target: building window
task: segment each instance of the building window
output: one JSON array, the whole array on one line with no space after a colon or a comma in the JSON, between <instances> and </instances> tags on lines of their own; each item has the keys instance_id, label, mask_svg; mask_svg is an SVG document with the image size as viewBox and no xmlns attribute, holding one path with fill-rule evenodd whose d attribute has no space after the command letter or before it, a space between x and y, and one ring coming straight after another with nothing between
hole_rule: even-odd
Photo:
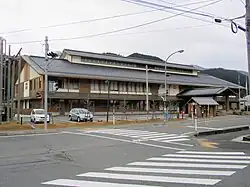
<instances>
[{"instance_id":1,"label":"building window","mask_svg":"<svg viewBox=\"0 0 250 187\"><path fill-rule=\"evenodd\" d=\"M70 87L69 85L70 89L79 89L79 79L70 79Z\"/></svg>"},{"instance_id":2,"label":"building window","mask_svg":"<svg viewBox=\"0 0 250 187\"><path fill-rule=\"evenodd\" d=\"M36 79L33 79L33 82L34 90L36 90Z\"/></svg>"},{"instance_id":3,"label":"building window","mask_svg":"<svg viewBox=\"0 0 250 187\"><path fill-rule=\"evenodd\" d=\"M42 87L42 77L40 77L39 80L39 89L43 88Z\"/></svg>"},{"instance_id":4,"label":"building window","mask_svg":"<svg viewBox=\"0 0 250 187\"><path fill-rule=\"evenodd\" d=\"M143 84L141 83L139 83L140 87L139 85L139 92L143 93Z\"/></svg>"},{"instance_id":5,"label":"building window","mask_svg":"<svg viewBox=\"0 0 250 187\"><path fill-rule=\"evenodd\" d=\"M135 89L136 85L135 83L132 83L132 92L136 92L136 87Z\"/></svg>"},{"instance_id":6,"label":"building window","mask_svg":"<svg viewBox=\"0 0 250 187\"><path fill-rule=\"evenodd\" d=\"M33 88L33 80L28 81L30 82L30 92Z\"/></svg>"},{"instance_id":7,"label":"building window","mask_svg":"<svg viewBox=\"0 0 250 187\"><path fill-rule=\"evenodd\" d=\"M110 90L115 91L119 90L118 89L118 83L116 82L111 82L110 85Z\"/></svg>"},{"instance_id":8,"label":"building window","mask_svg":"<svg viewBox=\"0 0 250 187\"><path fill-rule=\"evenodd\" d=\"M132 83L128 83L128 92L132 92Z\"/></svg>"},{"instance_id":9,"label":"building window","mask_svg":"<svg viewBox=\"0 0 250 187\"><path fill-rule=\"evenodd\" d=\"M28 82L26 82L25 85L25 90L29 89L28 88Z\"/></svg>"},{"instance_id":10,"label":"building window","mask_svg":"<svg viewBox=\"0 0 250 187\"><path fill-rule=\"evenodd\" d=\"M60 80L57 80L58 84L58 88L59 88L63 89L64 87L64 81L62 79L58 79Z\"/></svg>"}]
</instances>

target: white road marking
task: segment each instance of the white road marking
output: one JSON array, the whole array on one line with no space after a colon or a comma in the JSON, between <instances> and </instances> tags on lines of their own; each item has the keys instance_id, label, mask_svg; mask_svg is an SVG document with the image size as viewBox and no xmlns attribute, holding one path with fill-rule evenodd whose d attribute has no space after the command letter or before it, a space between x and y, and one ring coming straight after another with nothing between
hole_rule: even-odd
<instances>
[{"instance_id":1,"label":"white road marking","mask_svg":"<svg viewBox=\"0 0 250 187\"><path fill-rule=\"evenodd\" d=\"M236 138L231 141L235 142L246 143L250 144L250 141L243 141L243 137L248 136L250 135L248 134L246 135L244 135Z\"/></svg>"},{"instance_id":2,"label":"white road marking","mask_svg":"<svg viewBox=\"0 0 250 187\"><path fill-rule=\"evenodd\" d=\"M88 181L78 180L62 179L59 179L55 180L42 183L44 185L54 185L58 186L79 187L149 187L144 185L126 184L115 183L101 182Z\"/></svg>"},{"instance_id":3,"label":"white road marking","mask_svg":"<svg viewBox=\"0 0 250 187\"><path fill-rule=\"evenodd\" d=\"M218 130L218 128L214 128L208 127L198 126L198 129L202 129L213 130ZM189 128L194 128L194 126L185 126Z\"/></svg>"},{"instance_id":4,"label":"white road marking","mask_svg":"<svg viewBox=\"0 0 250 187\"><path fill-rule=\"evenodd\" d=\"M64 134L61 132L57 132L59 133L48 133L44 134L46 133L42 134L26 134L18 135L14 135L0 136L0 138L10 138L23 137L27 137L40 136L44 136L53 135Z\"/></svg>"},{"instance_id":5,"label":"white road marking","mask_svg":"<svg viewBox=\"0 0 250 187\"><path fill-rule=\"evenodd\" d=\"M123 142L132 143L136 144L141 145L152 147L160 148L164 149L179 150L179 151L182 150L182 151L186 149L177 148L175 147L159 146L161 145L150 144L142 142L136 142L128 140L122 139L114 138L103 136L97 135L86 133L80 133L70 132L64 131L64 133L71 134L79 135L84 136L86 136L100 138L112 140Z\"/></svg>"},{"instance_id":6,"label":"white road marking","mask_svg":"<svg viewBox=\"0 0 250 187\"><path fill-rule=\"evenodd\" d=\"M166 143L171 144L185 146L192 147L195 145L189 144L179 143L171 141L167 141L163 143ZM177 138L177 140L178 140L178 139Z\"/></svg>"},{"instance_id":7,"label":"white road marking","mask_svg":"<svg viewBox=\"0 0 250 187\"><path fill-rule=\"evenodd\" d=\"M159 134L154 132L150 132L144 131L146 132L127 132L113 133L112 134L123 136L129 136L144 135L152 135Z\"/></svg>"},{"instance_id":8,"label":"white road marking","mask_svg":"<svg viewBox=\"0 0 250 187\"><path fill-rule=\"evenodd\" d=\"M189 136L174 136L172 137L168 137L162 138L152 139L150 140L156 141L165 140L176 138L185 138ZM164 142L165 141L163 141L163 142Z\"/></svg>"},{"instance_id":9,"label":"white road marking","mask_svg":"<svg viewBox=\"0 0 250 187\"><path fill-rule=\"evenodd\" d=\"M175 154L167 154L163 156L174 157L178 157L193 158L210 158L225 159L250 159L250 156L225 156L219 155L221 156L213 155L191 155Z\"/></svg>"},{"instance_id":10,"label":"white road marking","mask_svg":"<svg viewBox=\"0 0 250 187\"><path fill-rule=\"evenodd\" d=\"M250 160L222 160L206 159L195 159L179 158L166 158L158 157L154 157L146 160L161 161L166 161L183 162L196 162L213 163L228 163L245 164L250 164Z\"/></svg>"},{"instance_id":11,"label":"white road marking","mask_svg":"<svg viewBox=\"0 0 250 187\"><path fill-rule=\"evenodd\" d=\"M175 136L178 134L157 134L159 135L149 136L139 136L142 138L146 138L144 139L152 138L150 139L154 138L163 137Z\"/></svg>"},{"instance_id":12,"label":"white road marking","mask_svg":"<svg viewBox=\"0 0 250 187\"><path fill-rule=\"evenodd\" d=\"M243 152L206 152L192 151L181 151L177 153L190 154L201 154L216 155L245 155L245 153Z\"/></svg>"},{"instance_id":13,"label":"white road marking","mask_svg":"<svg viewBox=\"0 0 250 187\"><path fill-rule=\"evenodd\" d=\"M88 177L99 178L113 179L130 180L142 181L157 182L163 182L176 183L191 184L210 185L214 185L222 180L218 179L212 179L194 178L175 177L157 176L151 176L139 175L121 174L108 173L94 172L88 172L90 173L81 174L76 176Z\"/></svg>"},{"instance_id":14,"label":"white road marking","mask_svg":"<svg viewBox=\"0 0 250 187\"><path fill-rule=\"evenodd\" d=\"M162 142L171 142L182 141L186 141L190 139L185 138L181 138L179 139L172 139L164 141Z\"/></svg>"},{"instance_id":15,"label":"white road marking","mask_svg":"<svg viewBox=\"0 0 250 187\"><path fill-rule=\"evenodd\" d=\"M217 168L234 169L242 169L248 166L246 165L238 165L220 164L205 164L187 163L183 163L177 162L179 163L162 162L132 162L134 163L130 163L127 165L138 166L151 166L168 167L184 167L201 168Z\"/></svg>"},{"instance_id":16,"label":"white road marking","mask_svg":"<svg viewBox=\"0 0 250 187\"><path fill-rule=\"evenodd\" d=\"M195 133L193 132L187 132L185 133L180 134L182 135L187 135Z\"/></svg>"},{"instance_id":17,"label":"white road marking","mask_svg":"<svg viewBox=\"0 0 250 187\"><path fill-rule=\"evenodd\" d=\"M149 173L153 173L170 174L179 174L196 175L205 175L222 176L230 176L236 172L234 171L222 171L216 170L218 171L208 170L194 170L176 169L168 169L150 168L130 167L114 167L110 168L104 169L110 171L129 172L134 172Z\"/></svg>"},{"instance_id":18,"label":"white road marking","mask_svg":"<svg viewBox=\"0 0 250 187\"><path fill-rule=\"evenodd\" d=\"M142 140L146 140L155 141L159 142L170 143L181 146L187 146L191 147L194 145L189 144L175 143L178 141L186 141L190 139L185 138L189 136L174 134L163 133L157 132L143 131L137 130L119 129L120 130L116 129L115 132L112 128L112 130L105 130L100 132L100 133L104 133L112 135L128 137ZM170 139L174 139L172 140L170 142ZM96 131L97 133L99 132L97 131ZM168 141L163 141L166 140ZM137 143L137 140L136 141Z\"/></svg>"},{"instance_id":19,"label":"white road marking","mask_svg":"<svg viewBox=\"0 0 250 187\"><path fill-rule=\"evenodd\" d=\"M165 134L159 135L159 133L155 134L157 135L137 135L132 137L138 137L147 139L151 138L150 139L159 137L163 137L176 136L176 134Z\"/></svg>"}]
</instances>

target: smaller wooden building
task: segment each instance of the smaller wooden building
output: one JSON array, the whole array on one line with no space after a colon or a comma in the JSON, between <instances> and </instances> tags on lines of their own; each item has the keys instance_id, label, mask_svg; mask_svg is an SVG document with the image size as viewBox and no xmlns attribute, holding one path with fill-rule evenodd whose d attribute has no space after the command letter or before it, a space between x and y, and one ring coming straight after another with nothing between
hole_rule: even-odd
<instances>
[{"instance_id":1,"label":"smaller wooden building","mask_svg":"<svg viewBox=\"0 0 250 187\"><path fill-rule=\"evenodd\" d=\"M188 113L191 114L193 114L192 113L197 115L197 117L212 117L216 116L217 108L217 107L219 104L211 97L193 97L189 100L188 105Z\"/></svg>"}]
</instances>

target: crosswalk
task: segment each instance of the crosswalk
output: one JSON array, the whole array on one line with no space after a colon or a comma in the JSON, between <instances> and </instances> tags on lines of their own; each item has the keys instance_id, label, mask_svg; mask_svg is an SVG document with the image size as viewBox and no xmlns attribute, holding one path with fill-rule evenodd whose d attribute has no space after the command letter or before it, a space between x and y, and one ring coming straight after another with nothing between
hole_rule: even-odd
<instances>
[{"instance_id":1,"label":"crosswalk","mask_svg":"<svg viewBox=\"0 0 250 187\"><path fill-rule=\"evenodd\" d=\"M243 152L208 152L186 151L180 151L173 154L168 154L157 157L148 158L147 160L143 161L131 162L124 166L118 166L107 168L101 172L90 172L79 174L77 175L75 180L71 179L58 179L41 183L44 185L49 185L69 187L81 187L85 186L102 187L138 187L169 186L172 184L178 184L194 186L208 185L211 186L215 185L228 178L237 172L247 167L250 163L250 157Z\"/></svg>"},{"instance_id":2,"label":"crosswalk","mask_svg":"<svg viewBox=\"0 0 250 187\"><path fill-rule=\"evenodd\" d=\"M182 144L178 142L186 141L190 140L190 137L187 135L183 135L170 133L166 133L147 131L138 130L122 129L101 129L103 130L98 130L88 131L88 133L89 133L108 134L109 135L121 136L130 138L142 141L154 141L164 143L180 144L180 145ZM188 144L183 144L183 146L192 146L194 145Z\"/></svg>"}]
</instances>

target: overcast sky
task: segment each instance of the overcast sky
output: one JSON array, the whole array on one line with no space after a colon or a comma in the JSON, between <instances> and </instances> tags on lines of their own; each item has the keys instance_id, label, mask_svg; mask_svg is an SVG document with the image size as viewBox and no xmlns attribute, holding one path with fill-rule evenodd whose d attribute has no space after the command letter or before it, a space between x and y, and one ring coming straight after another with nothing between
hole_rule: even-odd
<instances>
[{"instance_id":1,"label":"overcast sky","mask_svg":"<svg viewBox=\"0 0 250 187\"><path fill-rule=\"evenodd\" d=\"M65 48L81 50L93 52L111 52L123 55L128 55L135 52L157 56L164 59L171 53L180 49L184 49L185 53L176 55L171 58L171 61L186 64L194 64L209 68L210 67L220 67L234 69L247 70L247 59L245 34L240 31L236 34L232 34L229 22L224 22L225 27L220 24L212 24L202 21L181 16L177 17L149 25L109 35L72 40L58 41L50 41L50 50L61 50ZM69 25L60 27L46 28L38 28L45 26L59 24L130 13L140 12L154 9L141 6L118 0L0 0L0 18L1 22L0 31L1 35L6 39L8 43L16 43L30 41L41 41L41 42L29 44L12 44L12 53L17 52L19 48L23 48L22 54L43 55L44 48L43 43L46 34L50 39L80 37L117 30L141 24L173 15L173 14L163 11L158 11L143 13L135 15L99 21ZM222 0L222 1L207 7L196 10L226 18L230 18L240 16L245 13L245 8L241 0ZM165 2L171 2L179 5L184 4L201 1L202 0L165 0ZM159 0L143 0L156 3L163 5L172 6ZM184 7L194 8L213 2L212 1ZM6 32L25 29L34 29L25 32L13 33ZM194 17L212 21L212 19L190 14L184 14ZM244 25L244 19L237 22Z\"/></svg>"}]
</instances>

